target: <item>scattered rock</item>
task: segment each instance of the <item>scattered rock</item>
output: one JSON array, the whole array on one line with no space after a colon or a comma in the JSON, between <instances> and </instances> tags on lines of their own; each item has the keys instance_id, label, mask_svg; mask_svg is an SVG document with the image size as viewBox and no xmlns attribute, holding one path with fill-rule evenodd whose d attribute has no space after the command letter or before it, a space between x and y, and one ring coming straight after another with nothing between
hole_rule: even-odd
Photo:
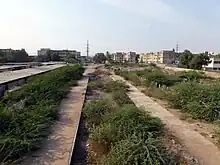
<instances>
[{"instance_id":1,"label":"scattered rock","mask_svg":"<svg viewBox=\"0 0 220 165\"><path fill-rule=\"evenodd\" d=\"M216 136L214 134L210 134L209 136L210 138L214 138Z\"/></svg>"},{"instance_id":2,"label":"scattered rock","mask_svg":"<svg viewBox=\"0 0 220 165\"><path fill-rule=\"evenodd\" d=\"M197 125L199 128L203 128L202 127L198 122Z\"/></svg>"}]
</instances>

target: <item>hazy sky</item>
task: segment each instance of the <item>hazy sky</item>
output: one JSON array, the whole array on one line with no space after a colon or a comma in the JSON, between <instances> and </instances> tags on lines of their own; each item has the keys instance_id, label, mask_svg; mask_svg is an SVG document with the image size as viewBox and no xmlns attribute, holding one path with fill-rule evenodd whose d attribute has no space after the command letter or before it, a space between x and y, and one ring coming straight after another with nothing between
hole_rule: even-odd
<instances>
[{"instance_id":1,"label":"hazy sky","mask_svg":"<svg viewBox=\"0 0 220 165\"><path fill-rule=\"evenodd\" d=\"M158 51L164 49L170 49L175 48L177 40L180 45L180 50L189 49L196 52L200 52L206 50L211 51L220 52L220 0L0 0L0 48L25 48L30 54L35 54L40 47L56 49L76 49L80 51L85 55L86 49L86 40L89 39L90 43L91 55L95 52L102 52L108 50L111 52L116 51L132 51L143 52Z\"/></svg>"}]
</instances>

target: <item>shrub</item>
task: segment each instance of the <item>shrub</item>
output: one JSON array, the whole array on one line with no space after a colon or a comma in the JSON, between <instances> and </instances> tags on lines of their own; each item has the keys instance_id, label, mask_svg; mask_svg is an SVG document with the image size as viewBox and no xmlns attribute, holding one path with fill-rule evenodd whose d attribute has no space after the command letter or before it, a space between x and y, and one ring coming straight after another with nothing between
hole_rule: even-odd
<instances>
[{"instance_id":1,"label":"shrub","mask_svg":"<svg viewBox=\"0 0 220 165\"><path fill-rule=\"evenodd\" d=\"M124 104L133 104L133 103L130 99L126 93L126 91L122 89L118 90L113 92L113 98L118 105L120 106Z\"/></svg>"},{"instance_id":2,"label":"shrub","mask_svg":"<svg viewBox=\"0 0 220 165\"><path fill-rule=\"evenodd\" d=\"M179 79L175 76L173 75L169 75L161 71L156 70L151 72L146 72L146 74L144 74L144 77L146 81L145 80L146 85L155 84L157 86L163 86L163 85L167 86L171 86L177 83L178 81L179 83Z\"/></svg>"},{"instance_id":3,"label":"shrub","mask_svg":"<svg viewBox=\"0 0 220 165\"><path fill-rule=\"evenodd\" d=\"M220 118L219 117L220 101L219 102L220 92L220 85L213 85L201 84L194 82L189 82L185 83L181 83L173 87L167 94L167 98L170 102L170 104L176 108L179 108L186 112L189 112L194 118L203 119L207 121L213 121Z\"/></svg>"},{"instance_id":4,"label":"shrub","mask_svg":"<svg viewBox=\"0 0 220 165\"><path fill-rule=\"evenodd\" d=\"M164 148L159 139L156 138L160 135L162 130L163 126L160 119L156 118L144 113L137 108L133 105L125 105L116 112L109 114L107 119L102 122L100 126L96 127L92 132L90 138L108 146L110 149L109 153L103 164L109 164L113 165L124 164L159 164L166 164L168 159L167 152Z\"/></svg>"},{"instance_id":5,"label":"shrub","mask_svg":"<svg viewBox=\"0 0 220 165\"><path fill-rule=\"evenodd\" d=\"M109 164L114 165L119 165L117 164L124 165L132 165L136 164L141 165L165 165L166 163L166 159L164 159L164 155L162 155L161 149L160 142L158 139L152 138L150 136L145 139L141 139L137 136L133 135L133 136L127 139L120 141L115 145L113 146L108 155L107 159L106 159L104 164L109 165Z\"/></svg>"},{"instance_id":6,"label":"shrub","mask_svg":"<svg viewBox=\"0 0 220 165\"><path fill-rule=\"evenodd\" d=\"M178 76L182 79L186 81L195 81L196 79L196 81L200 79L205 78L204 73L205 72L191 71L185 71L178 73L179 75Z\"/></svg>"},{"instance_id":7,"label":"shrub","mask_svg":"<svg viewBox=\"0 0 220 165\"><path fill-rule=\"evenodd\" d=\"M74 66L66 66L44 74L35 77L30 79L28 83L18 90L12 92L5 96L3 102L0 103L0 162L2 163L13 160L18 158L29 151L37 149L42 140L48 136L50 128L53 122L58 116L58 111L59 104L62 99L67 93L72 83L68 83L80 78L85 70L80 66L76 65Z\"/></svg>"},{"instance_id":8,"label":"shrub","mask_svg":"<svg viewBox=\"0 0 220 165\"><path fill-rule=\"evenodd\" d=\"M120 81L109 81L106 83L104 83L104 89L102 89L106 92L110 92L114 91L123 90L127 91L128 89L128 87L124 82Z\"/></svg>"},{"instance_id":9,"label":"shrub","mask_svg":"<svg viewBox=\"0 0 220 165\"><path fill-rule=\"evenodd\" d=\"M106 120L103 120L104 122L92 132L92 137L96 137L95 141L96 140L101 141L105 140L105 143L114 143L127 138L134 134L140 137L140 138L144 138L148 136L150 131L155 138L161 131L163 126L159 118L151 117L151 116L142 112L137 108L133 105L126 105L116 112L112 113ZM94 134L98 134L100 136L98 136Z\"/></svg>"},{"instance_id":10,"label":"shrub","mask_svg":"<svg viewBox=\"0 0 220 165\"><path fill-rule=\"evenodd\" d=\"M102 120L102 117L107 113L111 112L114 107L114 105L110 104L109 100L104 100L100 101L92 101L85 105L87 106L84 107L83 114L90 126L91 128L94 124L96 126L100 124Z\"/></svg>"}]
</instances>

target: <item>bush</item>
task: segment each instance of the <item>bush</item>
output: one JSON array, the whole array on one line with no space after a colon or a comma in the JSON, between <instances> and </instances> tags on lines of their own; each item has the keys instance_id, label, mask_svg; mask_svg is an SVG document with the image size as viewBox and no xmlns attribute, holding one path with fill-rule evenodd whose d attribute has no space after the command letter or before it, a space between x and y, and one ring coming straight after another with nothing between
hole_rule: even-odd
<instances>
[{"instance_id":1,"label":"bush","mask_svg":"<svg viewBox=\"0 0 220 165\"><path fill-rule=\"evenodd\" d=\"M112 104L110 104L109 100L104 100L100 101L92 101L85 105L87 106L84 107L83 114L87 121L90 126L91 127L99 125L101 122L103 117L106 113L110 113L112 110L113 108L114 110L114 105Z\"/></svg>"},{"instance_id":2,"label":"bush","mask_svg":"<svg viewBox=\"0 0 220 165\"><path fill-rule=\"evenodd\" d=\"M118 90L113 92L113 98L118 105L121 106L124 104L133 104L133 103L130 99L126 93L126 91L122 89Z\"/></svg>"},{"instance_id":3,"label":"bush","mask_svg":"<svg viewBox=\"0 0 220 165\"><path fill-rule=\"evenodd\" d=\"M181 83L173 87L167 94L167 98L170 102L170 104L176 108L182 109L183 111L188 112L195 118L207 120L205 121L213 121L217 119L219 119L220 115L219 116L220 104L219 98L220 96L220 85L213 85L201 84L194 82L188 82L186 83Z\"/></svg>"},{"instance_id":4,"label":"bush","mask_svg":"<svg viewBox=\"0 0 220 165\"><path fill-rule=\"evenodd\" d=\"M118 74L126 79L130 81L136 85L144 85L149 86L153 85L158 87L163 86L170 86L174 85L178 82L180 82L180 80L177 76L173 75L170 75L161 71L162 70L145 69L147 70L137 71L123 71L119 73Z\"/></svg>"},{"instance_id":5,"label":"bush","mask_svg":"<svg viewBox=\"0 0 220 165\"><path fill-rule=\"evenodd\" d=\"M204 73L205 72L191 71L185 71L178 73L180 75L178 75L182 80L189 81L196 81L200 79L205 78Z\"/></svg>"},{"instance_id":6,"label":"bush","mask_svg":"<svg viewBox=\"0 0 220 165\"><path fill-rule=\"evenodd\" d=\"M114 165L132 165L136 164L141 165L162 165L168 163L164 157L164 156L161 151L162 146L159 140L154 138L151 138L150 136L145 139L141 139L137 136L133 135L133 136L127 139L120 141L115 145L113 146L108 155L107 159L106 159L104 164L109 165L109 164Z\"/></svg>"},{"instance_id":7,"label":"bush","mask_svg":"<svg viewBox=\"0 0 220 165\"><path fill-rule=\"evenodd\" d=\"M151 116L142 112L137 108L133 105L125 105L116 112L112 113L106 120L103 120L103 123L93 131L92 136L97 138L93 140L96 140L101 141L105 140L105 143L111 144L127 138L134 134L140 137L141 138L145 138L149 135L149 131L155 138L161 131L163 126L159 118L151 117ZM99 136L95 135L98 134ZM109 138L106 137L111 137Z\"/></svg>"},{"instance_id":8,"label":"bush","mask_svg":"<svg viewBox=\"0 0 220 165\"><path fill-rule=\"evenodd\" d=\"M113 165L124 164L159 164L166 164L168 161L167 151L166 151L158 138L160 136L163 126L159 118L152 117L148 114L144 113L137 108L133 105L125 105L117 111L113 113L108 114L108 117L97 127L91 132L90 138L99 142L99 143L106 144L110 149L109 153L103 164L109 164Z\"/></svg>"},{"instance_id":9,"label":"bush","mask_svg":"<svg viewBox=\"0 0 220 165\"><path fill-rule=\"evenodd\" d=\"M5 96L3 102L0 103L0 162L2 163L19 158L19 157L28 152L35 149L39 148L41 141L47 137L49 133L50 128L53 122L58 116L58 108L61 100L67 93L72 83L68 83L80 79L84 71L84 70L81 66L75 65L77 66L66 66L44 74L35 77L30 79L28 84L24 85L23 87L16 91L14 91Z\"/></svg>"},{"instance_id":10,"label":"bush","mask_svg":"<svg viewBox=\"0 0 220 165\"><path fill-rule=\"evenodd\" d=\"M165 85L166 86L171 86L175 84L180 81L177 77L173 75L169 75L161 71L156 70L151 72L146 72L146 74L144 76L146 84L148 87L151 84L155 84L157 87Z\"/></svg>"}]
</instances>

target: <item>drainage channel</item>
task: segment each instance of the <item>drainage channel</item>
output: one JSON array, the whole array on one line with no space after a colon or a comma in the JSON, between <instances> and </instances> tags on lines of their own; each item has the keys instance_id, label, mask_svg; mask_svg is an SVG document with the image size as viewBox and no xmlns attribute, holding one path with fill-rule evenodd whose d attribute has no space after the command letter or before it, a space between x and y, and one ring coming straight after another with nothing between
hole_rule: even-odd
<instances>
[{"instance_id":1,"label":"drainage channel","mask_svg":"<svg viewBox=\"0 0 220 165\"><path fill-rule=\"evenodd\" d=\"M86 125L86 121L82 114L81 114L78 130L75 143L70 165L88 165L88 147L89 131ZM89 86L86 92L84 105L88 102L94 100L98 100L102 98L99 97L99 94L95 96L93 95L97 92L92 91ZM91 74L88 74L89 78L89 81L93 81L97 79L98 77L95 75Z\"/></svg>"},{"instance_id":2,"label":"drainage channel","mask_svg":"<svg viewBox=\"0 0 220 165\"><path fill-rule=\"evenodd\" d=\"M89 133L85 123L85 119L81 116L76 139L74 148L70 165L87 165L88 155L87 143L89 135Z\"/></svg>"}]
</instances>

